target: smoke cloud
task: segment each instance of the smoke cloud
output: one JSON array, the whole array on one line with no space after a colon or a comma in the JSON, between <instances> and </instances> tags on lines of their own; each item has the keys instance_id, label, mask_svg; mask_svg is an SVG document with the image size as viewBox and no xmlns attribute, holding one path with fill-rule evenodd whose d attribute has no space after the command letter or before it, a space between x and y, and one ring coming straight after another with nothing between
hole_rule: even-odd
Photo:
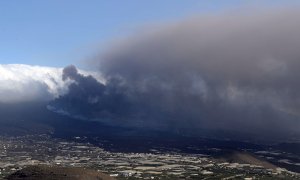
<instances>
[{"instance_id":1,"label":"smoke cloud","mask_svg":"<svg viewBox=\"0 0 300 180\"><path fill-rule=\"evenodd\" d=\"M53 104L67 111L71 111L91 119L103 119L130 124L163 128L171 130L186 130L196 132L202 129L225 130L231 130L260 135L282 135L287 137L299 132L300 124L299 114L300 102L300 30L300 14L298 9L274 9L266 12L258 11L250 13L232 13L203 16L165 25L156 26L151 29L132 36L116 43L93 60L93 66L97 65L106 82L101 84L91 76L85 77L79 74L73 65L64 69L63 79L73 79L76 83L69 86L69 93L55 100ZM66 106L66 102L72 103Z\"/></svg>"}]
</instances>

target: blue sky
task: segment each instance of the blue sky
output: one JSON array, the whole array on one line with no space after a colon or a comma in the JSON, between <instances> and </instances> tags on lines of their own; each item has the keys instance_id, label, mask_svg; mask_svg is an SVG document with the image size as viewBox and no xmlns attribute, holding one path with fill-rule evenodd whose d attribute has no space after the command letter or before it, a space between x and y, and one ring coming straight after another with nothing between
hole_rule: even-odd
<instances>
[{"instance_id":1,"label":"blue sky","mask_svg":"<svg viewBox=\"0 0 300 180\"><path fill-rule=\"evenodd\" d=\"M172 21L189 16L205 13L213 13L243 6L258 4L259 1L254 1L250 4L243 0L200 0L123 0L64 0L4 0L0 2L0 64L6 64L17 63L47 66L62 67L70 64L74 64L80 66L84 66L84 59L88 58L94 50L103 48L105 44L116 37L125 36L137 28L149 24L158 22ZM262 6L280 6L292 1L265 0Z\"/></svg>"}]
</instances>

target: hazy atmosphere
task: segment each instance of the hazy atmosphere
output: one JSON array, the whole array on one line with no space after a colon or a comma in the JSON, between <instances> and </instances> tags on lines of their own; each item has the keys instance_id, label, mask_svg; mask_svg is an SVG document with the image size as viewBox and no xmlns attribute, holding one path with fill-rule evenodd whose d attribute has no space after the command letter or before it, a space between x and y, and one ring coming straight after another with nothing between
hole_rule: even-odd
<instances>
[{"instance_id":1,"label":"hazy atmosphere","mask_svg":"<svg viewBox=\"0 0 300 180\"><path fill-rule=\"evenodd\" d=\"M160 138L167 141L172 140L176 147L193 140L193 144L203 138L212 138L211 144L218 146L230 140L243 142L234 142L234 152L246 145L242 143L295 143L294 153L299 150L300 130L300 50L300 4L295 1L257 1L249 2L230 0L222 2L210 1L167 1L163 3L158 1L148 2L131 1L127 2L89 1L85 3L77 1L29 1L17 2L0 1L0 80L0 130L4 136L46 133L53 138L74 138L78 140L82 136L94 143L104 137L110 139L102 142L120 143L117 138L129 140L137 137ZM290 160L287 169L299 172L299 152L293 157L294 165ZM274 161L264 167L273 168ZM183 143L177 139L190 138ZM285 162L281 159L278 166ZM109 147L112 152L118 150ZM218 144L215 140L222 142Z\"/></svg>"}]
</instances>

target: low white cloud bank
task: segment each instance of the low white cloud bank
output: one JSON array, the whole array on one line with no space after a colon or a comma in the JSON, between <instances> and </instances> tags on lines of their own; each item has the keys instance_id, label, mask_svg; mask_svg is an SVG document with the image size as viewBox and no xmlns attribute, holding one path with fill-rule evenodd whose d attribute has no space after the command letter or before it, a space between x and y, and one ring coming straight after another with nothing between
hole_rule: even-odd
<instances>
[{"instance_id":1,"label":"low white cloud bank","mask_svg":"<svg viewBox=\"0 0 300 180\"><path fill-rule=\"evenodd\" d=\"M68 90L68 86L72 81L62 81L62 68L54 68L50 67L34 66L19 64L0 64L0 102L5 103L10 103L28 101L46 101L54 99L60 95L65 94ZM80 70L81 74L87 75L94 74L90 72Z\"/></svg>"}]
</instances>

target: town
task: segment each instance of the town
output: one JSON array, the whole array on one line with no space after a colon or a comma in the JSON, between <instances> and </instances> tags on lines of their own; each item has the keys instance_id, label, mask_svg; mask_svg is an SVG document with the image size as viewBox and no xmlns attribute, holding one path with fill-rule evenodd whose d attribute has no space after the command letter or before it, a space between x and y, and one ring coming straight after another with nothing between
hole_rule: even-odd
<instances>
[{"instance_id":1,"label":"town","mask_svg":"<svg viewBox=\"0 0 300 180\"><path fill-rule=\"evenodd\" d=\"M75 141L83 137L74 137L74 141L68 141L61 139L53 138L48 135L28 135L17 137L0 137L0 178L4 178L8 175L27 166L34 165L63 166L61 167L82 167L94 169L100 171L118 179L202 179L263 179L272 179L276 178L289 179L300 179L300 175L282 168L269 169L258 165L222 162L206 154L189 154L174 152L161 152L155 149L151 149L151 153L133 153L111 152L107 151L100 147L87 143Z\"/></svg>"}]
</instances>

